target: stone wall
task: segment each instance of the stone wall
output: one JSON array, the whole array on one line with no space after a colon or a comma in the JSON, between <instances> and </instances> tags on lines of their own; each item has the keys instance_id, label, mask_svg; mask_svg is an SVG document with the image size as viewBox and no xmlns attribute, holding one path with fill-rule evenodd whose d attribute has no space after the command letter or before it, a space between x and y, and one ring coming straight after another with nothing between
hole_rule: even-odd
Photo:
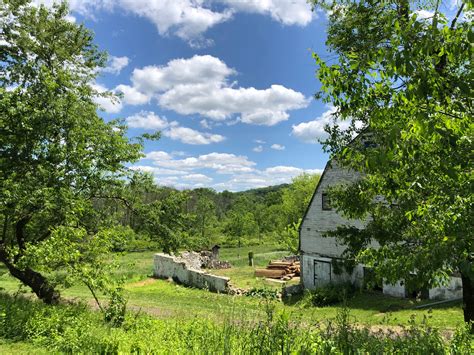
<instances>
[{"instance_id":1,"label":"stone wall","mask_svg":"<svg viewBox=\"0 0 474 355\"><path fill-rule=\"evenodd\" d=\"M194 269L190 267L180 258L165 254L157 253L154 257L154 276L158 278L171 278L175 281L188 286L205 289L215 292L221 292L223 293L228 292L230 279L226 277L216 276L203 271Z\"/></svg>"}]
</instances>

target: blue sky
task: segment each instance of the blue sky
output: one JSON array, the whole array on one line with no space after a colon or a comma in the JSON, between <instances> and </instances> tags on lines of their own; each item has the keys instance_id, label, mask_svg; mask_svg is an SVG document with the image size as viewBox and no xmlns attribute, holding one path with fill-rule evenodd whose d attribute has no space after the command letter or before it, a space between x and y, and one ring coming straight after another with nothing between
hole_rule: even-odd
<instances>
[{"instance_id":1,"label":"blue sky","mask_svg":"<svg viewBox=\"0 0 474 355\"><path fill-rule=\"evenodd\" d=\"M109 90L123 95L119 102L98 98L104 120L123 118L128 125L130 137L161 130L162 138L158 141L145 143L145 158L130 167L152 173L158 184L184 188L209 187L218 190L236 191L290 182L292 178L304 172L321 172L328 158L316 140L325 138L324 125L330 122L334 108L312 98L321 86L315 76L316 66L311 55L313 51L328 59L325 46L327 19L325 14L312 12L306 0L70 0L70 20L84 24L94 32L97 45L111 55L108 64L93 85L99 92ZM456 0L451 0L441 6L443 11L455 11ZM420 9L417 14L421 20L430 18L434 13ZM48 6L57 0L34 0Z\"/></svg>"},{"instance_id":2,"label":"blue sky","mask_svg":"<svg viewBox=\"0 0 474 355\"><path fill-rule=\"evenodd\" d=\"M158 184L174 186L178 188L210 187L220 191L226 189L235 191L283 183L304 172L321 172L327 159L316 139L324 136L323 127L330 119L331 108L313 98L320 85L315 76L316 66L311 56L312 50L325 57L326 18L324 14L312 12L305 0L94 0L71 0L71 20L82 23L94 31L96 44L111 55L108 65L94 84L98 90L110 90L123 93L123 99L115 104L103 99L97 99L105 111L101 113L105 120L122 117L128 124L130 137L161 129L162 137L159 141L146 143L144 158L132 167L153 173Z\"/></svg>"}]
</instances>

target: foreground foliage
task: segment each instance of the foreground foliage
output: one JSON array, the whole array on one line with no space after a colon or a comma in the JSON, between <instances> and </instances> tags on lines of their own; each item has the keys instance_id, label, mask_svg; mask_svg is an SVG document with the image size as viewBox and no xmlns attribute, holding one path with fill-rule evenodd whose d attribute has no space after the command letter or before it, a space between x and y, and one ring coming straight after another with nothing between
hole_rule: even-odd
<instances>
[{"instance_id":1,"label":"foreground foliage","mask_svg":"<svg viewBox=\"0 0 474 355\"><path fill-rule=\"evenodd\" d=\"M128 314L122 327L116 328L105 325L97 314L88 310L86 306L74 305L49 306L22 298L16 298L0 293L0 337L22 341L28 341L53 351L77 353L180 353L273 354L308 353L314 354L383 353L395 353L470 354L473 350L471 340L465 328L459 328L450 340L444 340L438 331L432 328L425 322L418 324L412 323L408 326L396 331L376 331L353 324L347 310L341 311L335 319L323 324L306 324L286 313L275 312L271 301L262 304L267 316L263 321L250 320L241 315L227 314L220 323L202 319L188 321L160 320L142 315Z\"/></svg>"},{"instance_id":2,"label":"foreground foliage","mask_svg":"<svg viewBox=\"0 0 474 355\"><path fill-rule=\"evenodd\" d=\"M332 190L332 205L349 218L367 220L367 227L363 230L342 225L335 234L347 247L346 256L372 268L381 280L392 283L402 279L420 289L435 287L447 282L453 273L459 273L462 278L465 322L474 321L474 234L472 209L473 203L473 119L472 80L473 0L456 1L449 12L449 6L440 0L428 1L391 0L379 1L313 0L314 5L330 11L327 46L338 59L335 64L315 55L322 88L317 96L335 106L335 125L328 127L329 138L325 145L338 165L358 171L364 176L358 182Z\"/></svg>"},{"instance_id":3,"label":"foreground foliage","mask_svg":"<svg viewBox=\"0 0 474 355\"><path fill-rule=\"evenodd\" d=\"M125 164L138 160L141 156L142 144L127 139L125 126L116 121L106 123L97 113L96 97L105 95L94 91L93 84L99 68L105 65L105 55L94 46L92 33L83 27L67 20L68 11L65 4L55 5L51 11L43 6L35 7L27 0L6 0L0 2L0 30L2 39L0 55L0 216L2 223L0 242L0 260L8 269L10 274L32 289L38 297L47 303L57 303L60 297L57 286L71 284L67 278L52 280L45 275L51 270L64 269L69 275L83 282L91 289L109 289L106 266L101 262L115 233L110 233L106 217L93 206L96 199L115 198L129 172Z\"/></svg>"}]
</instances>

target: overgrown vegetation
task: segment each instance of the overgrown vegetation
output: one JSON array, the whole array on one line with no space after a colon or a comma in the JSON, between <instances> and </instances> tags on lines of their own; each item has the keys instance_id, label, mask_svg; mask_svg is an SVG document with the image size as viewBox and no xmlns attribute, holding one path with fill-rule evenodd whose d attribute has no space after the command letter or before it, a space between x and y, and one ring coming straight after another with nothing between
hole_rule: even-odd
<instances>
[{"instance_id":1,"label":"overgrown vegetation","mask_svg":"<svg viewBox=\"0 0 474 355\"><path fill-rule=\"evenodd\" d=\"M27 341L50 350L71 353L190 353L206 353L283 354L306 353L316 354L383 353L395 353L470 354L473 350L470 338L465 328L458 328L448 341L435 329L430 327L428 319L419 324L414 322L395 331L381 329L377 330L355 324L347 309L343 309L336 318L320 324L303 324L296 318L287 313L276 312L272 302L267 301L263 306L266 310L266 317L259 322L247 317L243 314L224 313L221 323L204 319L185 320L159 319L128 313L121 329L105 325L97 315L81 305L61 305L52 307L20 297L15 298L0 293L0 337L22 341Z\"/></svg>"},{"instance_id":2,"label":"overgrown vegetation","mask_svg":"<svg viewBox=\"0 0 474 355\"><path fill-rule=\"evenodd\" d=\"M353 285L349 283L344 284L330 284L311 291L306 291L307 295L305 295L309 300L309 301L312 306L321 307L337 304L347 300L353 296L355 292L355 289Z\"/></svg>"}]
</instances>

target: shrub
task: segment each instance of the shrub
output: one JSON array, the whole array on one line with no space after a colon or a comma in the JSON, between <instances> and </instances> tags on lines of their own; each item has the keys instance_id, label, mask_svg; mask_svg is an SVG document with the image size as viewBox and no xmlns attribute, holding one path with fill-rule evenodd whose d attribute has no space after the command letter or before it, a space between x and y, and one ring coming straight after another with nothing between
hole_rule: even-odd
<instances>
[{"instance_id":1,"label":"shrub","mask_svg":"<svg viewBox=\"0 0 474 355\"><path fill-rule=\"evenodd\" d=\"M338 285L330 284L311 291L310 296L312 305L319 307L327 306L339 303L346 299L352 297L355 291L354 285L347 283Z\"/></svg>"},{"instance_id":2,"label":"shrub","mask_svg":"<svg viewBox=\"0 0 474 355\"><path fill-rule=\"evenodd\" d=\"M214 322L197 318L191 321L187 320L157 319L146 315L126 314L122 327L113 327L104 322L100 314L89 310L83 305L70 305L48 306L38 302L19 297L13 297L0 293L0 337L28 341L51 350L51 352L116 354L123 353L228 354L393 354L471 354L473 350L467 328L458 329L451 341L445 341L436 329L429 327L427 318L420 324L416 324L414 318L409 326L397 332L373 332L369 328L352 324L348 309L343 308L335 319L320 327L302 323L286 312L275 312L274 302L267 300L261 303L266 315L263 319L245 318L242 314L239 319L233 314L227 315L223 322Z\"/></svg>"},{"instance_id":3,"label":"shrub","mask_svg":"<svg viewBox=\"0 0 474 355\"><path fill-rule=\"evenodd\" d=\"M267 288L251 288L245 292L245 295L251 297L257 297L266 299L271 300L279 300L280 298L280 293L276 290L271 289Z\"/></svg>"}]
</instances>

